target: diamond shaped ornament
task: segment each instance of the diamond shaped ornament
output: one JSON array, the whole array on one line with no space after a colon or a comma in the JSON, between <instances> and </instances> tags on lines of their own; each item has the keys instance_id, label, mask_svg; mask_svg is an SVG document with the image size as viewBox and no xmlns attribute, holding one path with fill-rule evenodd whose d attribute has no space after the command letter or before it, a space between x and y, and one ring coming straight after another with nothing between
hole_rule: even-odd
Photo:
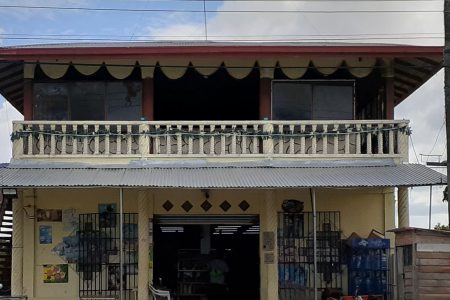
<instances>
[{"instance_id":1,"label":"diamond shaped ornament","mask_svg":"<svg viewBox=\"0 0 450 300\"><path fill-rule=\"evenodd\" d=\"M224 201L220 204L221 209L225 212L229 210L231 208L231 204L226 200Z\"/></svg>"},{"instance_id":2,"label":"diamond shaped ornament","mask_svg":"<svg viewBox=\"0 0 450 300\"><path fill-rule=\"evenodd\" d=\"M189 212L193 207L193 206L189 201L185 201L182 205L182 208L187 212Z\"/></svg>"},{"instance_id":3,"label":"diamond shaped ornament","mask_svg":"<svg viewBox=\"0 0 450 300\"><path fill-rule=\"evenodd\" d=\"M162 205L163 207L166 211L170 211L173 207L174 205L168 200Z\"/></svg>"},{"instance_id":4,"label":"diamond shaped ornament","mask_svg":"<svg viewBox=\"0 0 450 300\"><path fill-rule=\"evenodd\" d=\"M206 212L212 207L212 204L207 200L206 200L201 204L201 208Z\"/></svg>"},{"instance_id":5,"label":"diamond shaped ornament","mask_svg":"<svg viewBox=\"0 0 450 300\"><path fill-rule=\"evenodd\" d=\"M245 200L244 200L240 202L238 206L239 206L242 211L246 211L250 206L250 204Z\"/></svg>"}]
</instances>

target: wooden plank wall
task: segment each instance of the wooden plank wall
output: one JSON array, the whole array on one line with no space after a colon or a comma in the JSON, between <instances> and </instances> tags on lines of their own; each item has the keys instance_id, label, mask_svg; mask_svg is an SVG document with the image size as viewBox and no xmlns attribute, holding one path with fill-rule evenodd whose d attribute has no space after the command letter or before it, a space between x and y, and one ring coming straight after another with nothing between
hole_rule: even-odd
<instances>
[{"instance_id":1,"label":"wooden plank wall","mask_svg":"<svg viewBox=\"0 0 450 300\"><path fill-rule=\"evenodd\" d=\"M404 282L403 280L404 286L404 300L412 300L413 298L414 292L413 275L412 266L404 266Z\"/></svg>"},{"instance_id":2,"label":"wooden plank wall","mask_svg":"<svg viewBox=\"0 0 450 300\"><path fill-rule=\"evenodd\" d=\"M450 299L450 252L416 252L416 268L417 276L415 289L418 293L420 299L429 300L437 299L435 300Z\"/></svg>"}]
</instances>

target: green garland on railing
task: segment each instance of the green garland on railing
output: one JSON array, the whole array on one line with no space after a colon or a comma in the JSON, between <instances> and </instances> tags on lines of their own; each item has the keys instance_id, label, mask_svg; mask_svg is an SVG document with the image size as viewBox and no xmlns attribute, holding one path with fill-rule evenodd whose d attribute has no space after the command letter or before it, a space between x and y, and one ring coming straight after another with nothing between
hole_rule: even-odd
<instances>
[{"instance_id":1,"label":"green garland on railing","mask_svg":"<svg viewBox=\"0 0 450 300\"><path fill-rule=\"evenodd\" d=\"M167 130L161 129L144 131L136 133L120 133L116 131L104 130L92 131L84 130L80 130L68 132L63 132L55 130L24 130L14 131L11 135L11 142L29 136L39 137L39 135L50 135L75 138L115 136L128 137L138 137L142 136L157 137L177 136L197 138L206 137L216 137L225 135L225 137L239 136L252 137L259 137L263 139L280 139L296 137L301 137L310 138L317 137L321 138L325 136L338 136L358 133L377 134L381 132L396 131L410 136L412 130L407 126L398 126L389 128L369 128L357 130L356 128L347 128L342 130L306 132L307 131L294 132L290 131L281 133L277 133L264 131L248 131L240 130L220 129L213 132L196 132L177 129L175 128Z\"/></svg>"}]
</instances>

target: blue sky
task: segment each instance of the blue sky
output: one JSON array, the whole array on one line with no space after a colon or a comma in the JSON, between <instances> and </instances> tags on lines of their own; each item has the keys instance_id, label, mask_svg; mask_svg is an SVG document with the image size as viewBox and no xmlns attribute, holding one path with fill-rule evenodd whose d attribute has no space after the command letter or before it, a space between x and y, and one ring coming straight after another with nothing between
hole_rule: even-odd
<instances>
[{"instance_id":1,"label":"blue sky","mask_svg":"<svg viewBox=\"0 0 450 300\"><path fill-rule=\"evenodd\" d=\"M288 39L311 41L318 39L332 40L340 42L393 43L428 45L443 45L443 20L442 13L433 11L442 11L443 2L434 0L422 1L334 1L207 1L207 10L211 11L207 18L208 32L210 39L256 39L261 40ZM15 39L21 34L40 36L47 35L58 35L58 38L82 38L87 35L91 38L105 38L125 40L174 39L204 39L204 21L202 13L161 12L97 12L74 10L69 11L14 8L0 8L0 46L10 46L24 44L68 42L63 40L35 39ZM443 72L440 72L409 98L396 108L396 119L410 119L413 132L413 140L417 155L431 152L440 154L445 152L445 131L440 133L435 147L433 147L444 117L443 82ZM110 8L203 10L203 1L108 0L48 0L44 1L32 0L0 0L0 5L50 6L69 7ZM12 107L4 105L4 100L0 97L0 161L8 161L10 157L10 143L8 138L11 120L21 117ZM428 200L428 188L416 188L411 190L411 221L414 226L427 227ZM446 207L441 201L441 189L435 188L433 207L433 224L438 222L447 223ZM225 13L216 10L254 10L271 11L276 10L297 11L293 13ZM415 10L420 11L413 13L397 12L351 13L350 10L366 11L370 10L397 11ZM348 12L339 14L321 13L299 13L299 11L322 11L343 10ZM412 148L410 152L410 162L417 162Z\"/></svg>"}]
</instances>

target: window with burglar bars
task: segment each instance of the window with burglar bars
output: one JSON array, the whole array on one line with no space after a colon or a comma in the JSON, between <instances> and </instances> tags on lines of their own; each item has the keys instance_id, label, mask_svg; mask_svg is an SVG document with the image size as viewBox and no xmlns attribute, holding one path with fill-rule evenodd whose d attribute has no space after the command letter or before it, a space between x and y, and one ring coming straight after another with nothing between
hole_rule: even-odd
<instances>
[{"instance_id":1,"label":"window with burglar bars","mask_svg":"<svg viewBox=\"0 0 450 300\"><path fill-rule=\"evenodd\" d=\"M313 226L313 216L312 212L304 212L302 213L279 213L278 218L278 254L279 290L279 299L313 299L314 277L314 249ZM340 212L331 211L333 212L317 212L317 285L318 289L331 288L342 289L342 272L341 267L342 261L342 257L340 221Z\"/></svg>"},{"instance_id":2,"label":"window with burglar bars","mask_svg":"<svg viewBox=\"0 0 450 300\"><path fill-rule=\"evenodd\" d=\"M79 297L95 296L109 297L119 299L121 281L124 293L124 299L134 299L133 290L137 289L138 257L138 235L137 214L133 213L123 213L123 266L122 281L120 277L120 214L107 211L102 213L84 214L79 214L79 229L78 233L79 249L77 270L79 274Z\"/></svg>"}]
</instances>

